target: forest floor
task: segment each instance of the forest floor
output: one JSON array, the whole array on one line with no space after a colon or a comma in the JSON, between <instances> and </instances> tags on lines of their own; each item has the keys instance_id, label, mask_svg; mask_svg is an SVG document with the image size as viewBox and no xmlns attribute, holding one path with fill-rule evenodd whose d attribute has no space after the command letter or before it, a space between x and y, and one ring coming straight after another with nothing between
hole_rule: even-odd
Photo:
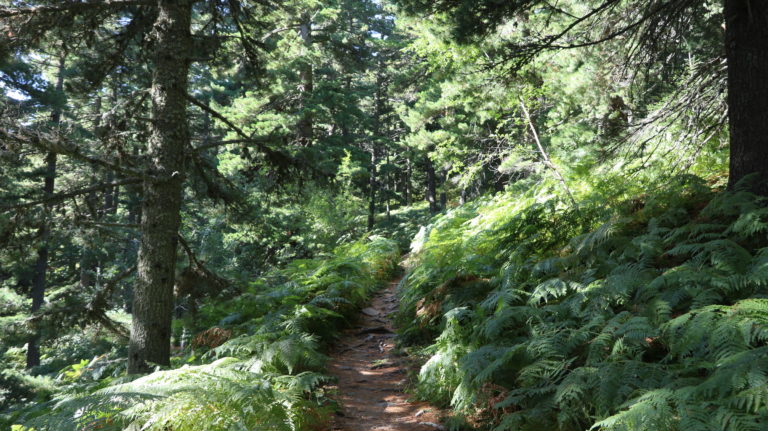
<instances>
[{"instance_id":1,"label":"forest floor","mask_svg":"<svg viewBox=\"0 0 768 431\"><path fill-rule=\"evenodd\" d=\"M441 412L427 403L411 401L405 392L407 372L410 366L406 358L397 354L395 350L395 337L392 317L399 307L396 292L399 279L395 279L374 296L369 306L363 309L357 325L344 333L331 353L330 374L338 378L335 388L337 401L342 410L336 415L333 430L354 431L432 431L445 429L439 422Z\"/></svg>"}]
</instances>

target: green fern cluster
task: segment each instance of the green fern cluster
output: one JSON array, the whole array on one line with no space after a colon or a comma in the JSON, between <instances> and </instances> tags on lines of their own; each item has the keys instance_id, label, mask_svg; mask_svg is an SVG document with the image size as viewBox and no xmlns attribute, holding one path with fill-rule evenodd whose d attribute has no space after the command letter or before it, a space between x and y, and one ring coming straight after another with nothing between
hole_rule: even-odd
<instances>
[{"instance_id":1,"label":"green fern cluster","mask_svg":"<svg viewBox=\"0 0 768 431\"><path fill-rule=\"evenodd\" d=\"M686 177L652 196L609 209L585 198L579 211L564 206L543 188L520 194L505 194L453 212L435 223L417 246L416 264L402 289L404 307L400 317L406 342L431 341L417 387L423 397L451 406L468 418L495 430L768 430L768 237L768 209L763 200L745 192L714 192L696 177Z\"/></svg>"},{"instance_id":2,"label":"green fern cluster","mask_svg":"<svg viewBox=\"0 0 768 431\"><path fill-rule=\"evenodd\" d=\"M326 422L333 407L324 397L321 385L329 379L322 374L325 362L324 347L364 302L370 293L389 277L397 266L400 254L396 243L380 237L373 238L340 247L329 258L297 261L255 283L249 291L226 304L240 316L230 320L229 329L240 334L205 354L203 364L159 371L133 380L129 377L99 382L85 390L84 385L76 385L58 394L53 401L25 410L15 423L24 423L23 430L145 430L149 431L244 430L295 430L310 429ZM215 318L216 312L203 311L204 318Z\"/></svg>"}]
</instances>

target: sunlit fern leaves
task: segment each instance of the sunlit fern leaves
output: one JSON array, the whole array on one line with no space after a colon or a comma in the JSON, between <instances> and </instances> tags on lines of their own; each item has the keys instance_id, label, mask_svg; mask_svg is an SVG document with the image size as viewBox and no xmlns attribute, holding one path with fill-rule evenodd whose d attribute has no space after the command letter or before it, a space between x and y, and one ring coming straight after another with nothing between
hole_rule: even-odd
<instances>
[{"instance_id":1,"label":"sunlit fern leaves","mask_svg":"<svg viewBox=\"0 0 768 431\"><path fill-rule=\"evenodd\" d=\"M768 210L763 199L744 192L715 192L690 175L646 197L642 205L627 206L627 211L604 210L599 199L585 197L581 219L541 187L537 191L503 194L449 213L432 225L412 260L416 263L401 289L404 301L401 316L405 343L426 341L426 362L419 377L418 394L446 404L489 429L522 431L547 430L572 431L590 429L610 431L749 430L768 427L768 346L768 257ZM488 288L472 288L484 296L474 299L468 292L459 297L439 287L455 277L488 277ZM441 304L438 319L418 320L418 309L428 301ZM492 259L476 259L481 252Z\"/></svg>"},{"instance_id":2,"label":"sunlit fern leaves","mask_svg":"<svg viewBox=\"0 0 768 431\"><path fill-rule=\"evenodd\" d=\"M211 325L222 325L234 334L233 338L201 355L205 364L155 372L125 383L89 387L79 386L58 394L54 402L33 407L22 413L19 421L29 430L42 431L128 430L137 431L208 431L257 430L289 431L325 428L332 409L320 386L329 380L322 373L327 359L323 352L325 346L347 322L347 318L361 306L370 293L389 278L397 265L400 253L395 242L378 236L340 247L332 257L295 261L284 269L267 275L238 297L202 308L201 319Z\"/></svg>"}]
</instances>

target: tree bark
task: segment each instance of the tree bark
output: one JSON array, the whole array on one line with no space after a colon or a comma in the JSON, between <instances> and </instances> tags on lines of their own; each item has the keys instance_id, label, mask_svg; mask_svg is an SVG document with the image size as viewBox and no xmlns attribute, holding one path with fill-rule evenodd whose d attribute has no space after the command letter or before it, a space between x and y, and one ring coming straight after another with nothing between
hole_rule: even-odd
<instances>
[{"instance_id":1,"label":"tree bark","mask_svg":"<svg viewBox=\"0 0 768 431\"><path fill-rule=\"evenodd\" d=\"M380 141L383 111L384 110L383 91L384 81L383 83L382 62L381 57L379 57L376 84L376 90L374 100L373 136L371 138L371 163L369 183L369 203L368 226L369 231L373 229L375 221L376 201L376 194L378 185L376 165L378 161L377 156L377 146Z\"/></svg>"},{"instance_id":2,"label":"tree bark","mask_svg":"<svg viewBox=\"0 0 768 431\"><path fill-rule=\"evenodd\" d=\"M438 208L436 192L436 176L434 166L428 154L426 160L427 187L426 200L428 201L431 214L435 214L438 212Z\"/></svg>"},{"instance_id":3,"label":"tree bark","mask_svg":"<svg viewBox=\"0 0 768 431\"><path fill-rule=\"evenodd\" d=\"M407 206L411 206L413 202L413 195L411 182L412 180L412 165L410 157L406 158L405 184L404 189L405 197L405 201Z\"/></svg>"},{"instance_id":4,"label":"tree bark","mask_svg":"<svg viewBox=\"0 0 768 431\"><path fill-rule=\"evenodd\" d=\"M447 169L443 168L441 171L441 181L440 204L440 208L444 211L447 207L447 183L448 179L447 174Z\"/></svg>"},{"instance_id":5,"label":"tree bark","mask_svg":"<svg viewBox=\"0 0 768 431\"><path fill-rule=\"evenodd\" d=\"M725 0L724 12L726 23L726 52L728 68L728 108L730 139L730 165L729 188L733 189L738 182L749 174L757 174L756 180L751 187L752 191L762 195L768 195L768 79L768 2L752 0Z\"/></svg>"},{"instance_id":6,"label":"tree bark","mask_svg":"<svg viewBox=\"0 0 768 431\"><path fill-rule=\"evenodd\" d=\"M369 232L373 229L375 221L376 203L377 172L376 170L377 158L375 143L371 149L371 160L369 182L369 203L368 222L367 224Z\"/></svg>"},{"instance_id":7,"label":"tree bark","mask_svg":"<svg viewBox=\"0 0 768 431\"><path fill-rule=\"evenodd\" d=\"M90 288L95 286L99 263L95 256L92 248L86 245L81 249L80 266L80 285L84 288ZM102 109L101 96L97 93L95 93L93 118L94 116L93 131L94 136L100 139L101 117ZM107 187L104 192L104 202L101 208L97 211L91 214L94 222L99 222L103 216L109 209L112 203L112 193L113 187ZM86 201L96 201L96 190L87 195ZM114 176L110 170L106 177L107 184L114 182ZM97 181L94 179L92 184L94 187L98 185Z\"/></svg>"},{"instance_id":8,"label":"tree bark","mask_svg":"<svg viewBox=\"0 0 768 431\"><path fill-rule=\"evenodd\" d=\"M173 301L173 290L184 173L184 151L189 142L186 104L191 38L190 28L192 0L159 0L157 17L151 34L154 45L153 71L151 92L152 104L152 125L148 148L148 175L143 184L142 216L140 226L141 237L138 255L138 269L132 308L133 317L129 346L128 373L140 373L150 371L151 363L169 366Z\"/></svg>"},{"instance_id":9,"label":"tree bark","mask_svg":"<svg viewBox=\"0 0 768 431\"><path fill-rule=\"evenodd\" d=\"M392 193L392 187L391 180L392 176L390 171L387 169L386 176L385 186L386 190L386 200L385 204L386 212L386 216L387 222L390 222L391 220L390 197ZM390 159L389 152L385 150L386 152L386 163L388 167L390 163Z\"/></svg>"},{"instance_id":10,"label":"tree bark","mask_svg":"<svg viewBox=\"0 0 768 431\"><path fill-rule=\"evenodd\" d=\"M310 55L312 44L311 18L308 12L304 12L301 16L301 21L299 27L299 34L303 43L304 58L300 68L301 91L301 117L297 125L299 142L303 146L311 146L313 138L313 117L309 107L309 100L312 96L314 89L314 82L313 67L310 59Z\"/></svg>"},{"instance_id":11,"label":"tree bark","mask_svg":"<svg viewBox=\"0 0 768 431\"><path fill-rule=\"evenodd\" d=\"M44 302L49 255L50 229L48 215L50 208L50 204L44 206L44 218L39 231L42 245L37 249L37 258L35 262L30 295L32 301L31 312L33 314L39 311ZM44 199L48 200L54 195L57 159L57 152L48 152L44 160L46 165L43 189ZM26 367L30 368L40 365L40 350L39 346L40 336L39 331L35 330L28 340L27 347ZM66 54L62 54L59 60L56 85L56 92L61 95L63 91L64 70L66 58ZM62 106L58 105L53 109L51 116L51 121L54 128L61 124Z\"/></svg>"}]
</instances>

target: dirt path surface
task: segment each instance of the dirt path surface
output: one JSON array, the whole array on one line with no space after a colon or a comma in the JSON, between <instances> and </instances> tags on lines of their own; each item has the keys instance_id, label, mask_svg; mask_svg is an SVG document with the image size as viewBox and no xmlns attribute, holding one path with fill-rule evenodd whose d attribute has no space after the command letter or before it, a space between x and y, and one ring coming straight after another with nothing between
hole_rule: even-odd
<instances>
[{"instance_id":1,"label":"dirt path surface","mask_svg":"<svg viewBox=\"0 0 768 431\"><path fill-rule=\"evenodd\" d=\"M432 431L445 429L439 422L439 411L425 403L411 402L403 391L406 381L406 362L394 353L394 332L392 316L397 310L396 288L399 280L395 280L374 296L369 307L363 309L357 326L344 333L331 355L330 373L338 378L336 398L342 409L335 419L332 429L348 431Z\"/></svg>"}]
</instances>

